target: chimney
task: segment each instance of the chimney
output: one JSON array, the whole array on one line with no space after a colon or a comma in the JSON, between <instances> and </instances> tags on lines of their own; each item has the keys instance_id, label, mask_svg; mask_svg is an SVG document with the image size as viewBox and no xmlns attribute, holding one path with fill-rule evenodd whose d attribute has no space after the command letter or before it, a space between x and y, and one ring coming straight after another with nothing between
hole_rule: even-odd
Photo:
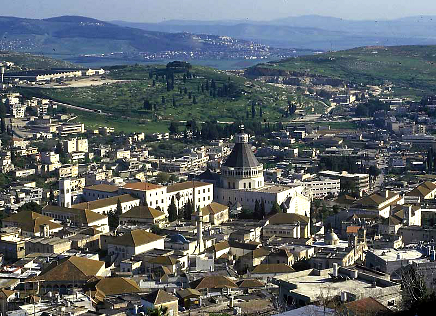
<instances>
[{"instance_id":1,"label":"chimney","mask_svg":"<svg viewBox=\"0 0 436 316\"><path fill-rule=\"evenodd\" d=\"M389 198L389 190L385 190L385 197L386 199Z\"/></svg>"}]
</instances>

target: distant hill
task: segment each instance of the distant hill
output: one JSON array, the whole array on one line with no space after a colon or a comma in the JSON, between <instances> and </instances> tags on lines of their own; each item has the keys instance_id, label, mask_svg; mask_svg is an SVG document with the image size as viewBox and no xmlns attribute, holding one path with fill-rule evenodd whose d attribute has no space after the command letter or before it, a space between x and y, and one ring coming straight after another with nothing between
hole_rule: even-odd
<instances>
[{"instance_id":1,"label":"distant hill","mask_svg":"<svg viewBox=\"0 0 436 316\"><path fill-rule=\"evenodd\" d=\"M267 45L272 45L277 47L314 49L323 50L335 50L346 49L363 46L380 45L421 45L436 44L436 36L434 32L436 28L436 17L430 16L423 16L411 17L393 20L366 20L360 21L313 15L293 17L268 21L243 21L237 20L231 21L188 21L172 20L159 23L134 23L118 21L112 22L119 25L135 27L150 31L202 33L229 36L249 40L259 41Z\"/></svg>"},{"instance_id":2,"label":"distant hill","mask_svg":"<svg viewBox=\"0 0 436 316\"><path fill-rule=\"evenodd\" d=\"M246 70L246 75L251 78L263 76L320 76L339 79L356 84L377 85L387 81L394 84L394 94L401 96L419 96L436 92L436 45L431 46L392 46L388 47L374 46L308 56L286 59L280 61L257 65Z\"/></svg>"},{"instance_id":3,"label":"distant hill","mask_svg":"<svg viewBox=\"0 0 436 316\"><path fill-rule=\"evenodd\" d=\"M193 51L218 47L220 43L206 42L201 40L196 35L184 33L169 33L154 31L147 31L114 24L90 18L77 16L63 16L45 19L28 19L12 17L0 17L0 50L50 54L61 57L65 55L98 54L107 54L117 52L136 54L140 52L185 51Z\"/></svg>"}]
</instances>

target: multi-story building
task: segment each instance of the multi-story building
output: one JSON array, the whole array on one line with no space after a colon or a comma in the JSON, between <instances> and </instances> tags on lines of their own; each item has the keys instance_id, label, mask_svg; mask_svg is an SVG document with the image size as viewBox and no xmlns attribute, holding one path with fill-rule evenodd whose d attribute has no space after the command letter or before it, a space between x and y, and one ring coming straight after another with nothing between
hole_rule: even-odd
<instances>
[{"instance_id":1,"label":"multi-story building","mask_svg":"<svg viewBox=\"0 0 436 316\"><path fill-rule=\"evenodd\" d=\"M90 210L96 213L106 215L112 212L116 212L117 210L118 200L121 205L122 214L126 212L132 208L140 204L140 199L132 196L128 194L123 194L125 195L121 195L107 198L93 201L89 202L85 202L71 205L71 208L86 210Z\"/></svg>"},{"instance_id":2,"label":"multi-story building","mask_svg":"<svg viewBox=\"0 0 436 316\"><path fill-rule=\"evenodd\" d=\"M108 217L95 212L88 209L70 208L63 207L54 205L48 205L43 208L42 213L44 215L51 217L60 222L77 227L94 227L98 229L103 233L109 232Z\"/></svg>"},{"instance_id":3,"label":"multi-story building","mask_svg":"<svg viewBox=\"0 0 436 316\"><path fill-rule=\"evenodd\" d=\"M24 169L20 170L15 170L15 177L18 178L29 177L27 176L33 175L37 172L36 171L35 169Z\"/></svg>"},{"instance_id":4,"label":"multi-story building","mask_svg":"<svg viewBox=\"0 0 436 316\"><path fill-rule=\"evenodd\" d=\"M391 209L399 205L404 204L404 200L402 196L398 193L387 190L375 193L365 196L358 200L353 203L350 209L351 212L359 214L371 214L383 217L384 218L388 218L391 213Z\"/></svg>"},{"instance_id":5,"label":"multi-story building","mask_svg":"<svg viewBox=\"0 0 436 316\"><path fill-rule=\"evenodd\" d=\"M336 196L340 193L340 180L338 179L323 178L321 179L304 181L300 183L308 190L313 198L318 199L325 197L329 195Z\"/></svg>"},{"instance_id":6,"label":"multi-story building","mask_svg":"<svg viewBox=\"0 0 436 316\"><path fill-rule=\"evenodd\" d=\"M129 194L141 200L143 204L147 203L147 205L151 207L162 211L167 212L167 187L149 183L143 182L137 182L135 183L128 183L119 189L120 194Z\"/></svg>"},{"instance_id":7,"label":"multi-story building","mask_svg":"<svg viewBox=\"0 0 436 316\"><path fill-rule=\"evenodd\" d=\"M341 172L331 171L322 171L318 174L333 179L340 179L341 191L347 191L354 190L360 192L369 192L369 174L355 174L349 173L345 171Z\"/></svg>"},{"instance_id":8,"label":"multi-story building","mask_svg":"<svg viewBox=\"0 0 436 316\"><path fill-rule=\"evenodd\" d=\"M112 262L119 262L123 260L128 259L135 255L154 249L164 249L164 237L142 230L138 229L124 233L123 235L111 238L107 243L108 253L111 257Z\"/></svg>"},{"instance_id":9,"label":"multi-story building","mask_svg":"<svg viewBox=\"0 0 436 316\"><path fill-rule=\"evenodd\" d=\"M1 152L0 153L0 172L5 173L7 173L13 170L14 169L14 165L12 164L11 155L10 151L3 151Z\"/></svg>"},{"instance_id":10,"label":"multi-story building","mask_svg":"<svg viewBox=\"0 0 436 316\"><path fill-rule=\"evenodd\" d=\"M44 164L48 164L48 165L52 164L56 164L59 163L59 154L57 154L53 152L41 152L41 162Z\"/></svg>"},{"instance_id":11,"label":"multi-story building","mask_svg":"<svg viewBox=\"0 0 436 316\"><path fill-rule=\"evenodd\" d=\"M69 153L78 152L88 152L88 140L86 139L78 139L74 138L70 140L65 140L63 143L63 147L65 151Z\"/></svg>"},{"instance_id":12,"label":"multi-story building","mask_svg":"<svg viewBox=\"0 0 436 316\"><path fill-rule=\"evenodd\" d=\"M171 172L184 172L190 170L196 170L207 165L208 160L209 162L209 157L203 149L203 151L199 150L200 151L191 152L190 155L181 157L182 158L177 158L172 160L166 161L160 164L160 169L164 171Z\"/></svg>"},{"instance_id":13,"label":"multi-story building","mask_svg":"<svg viewBox=\"0 0 436 316\"><path fill-rule=\"evenodd\" d=\"M15 260L23 258L25 255L25 246L26 238L20 236L22 231L18 228L11 227L7 229L3 228L0 234L0 253L4 255L4 259L9 260Z\"/></svg>"},{"instance_id":14,"label":"multi-story building","mask_svg":"<svg viewBox=\"0 0 436 316\"><path fill-rule=\"evenodd\" d=\"M78 165L73 165L67 164L69 165L63 165L58 169L59 177L60 178L68 178L77 177L79 173L79 170Z\"/></svg>"},{"instance_id":15,"label":"multi-story building","mask_svg":"<svg viewBox=\"0 0 436 316\"><path fill-rule=\"evenodd\" d=\"M57 130L60 135L62 136L66 136L72 134L82 134L85 132L85 128L84 124L79 124L67 123L63 123L65 124L60 125Z\"/></svg>"},{"instance_id":16,"label":"multi-story building","mask_svg":"<svg viewBox=\"0 0 436 316\"><path fill-rule=\"evenodd\" d=\"M10 112L12 117L17 118L23 118L25 117L26 107L24 104L16 103L18 104L10 104L9 107L9 112Z\"/></svg>"},{"instance_id":17,"label":"multi-story building","mask_svg":"<svg viewBox=\"0 0 436 316\"><path fill-rule=\"evenodd\" d=\"M89 186L84 188L83 191L83 195L86 201L92 201L106 198L113 197L118 195L119 188L116 186L104 184L96 184L98 185Z\"/></svg>"},{"instance_id":18,"label":"multi-story building","mask_svg":"<svg viewBox=\"0 0 436 316\"><path fill-rule=\"evenodd\" d=\"M118 160L119 159L130 159L130 151L128 150L117 150L115 158Z\"/></svg>"},{"instance_id":19,"label":"multi-story building","mask_svg":"<svg viewBox=\"0 0 436 316\"><path fill-rule=\"evenodd\" d=\"M194 202L193 206L196 211L198 207L203 208L212 203L213 199L213 184L203 182L191 181L174 184L167 187L167 195L166 199L169 206L173 197L175 201L177 208L180 209L190 200Z\"/></svg>"}]
</instances>

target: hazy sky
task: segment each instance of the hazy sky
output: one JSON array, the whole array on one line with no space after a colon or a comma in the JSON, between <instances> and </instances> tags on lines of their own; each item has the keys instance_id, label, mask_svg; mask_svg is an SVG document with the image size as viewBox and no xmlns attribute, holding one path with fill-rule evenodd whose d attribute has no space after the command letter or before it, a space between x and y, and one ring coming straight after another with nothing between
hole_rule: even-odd
<instances>
[{"instance_id":1,"label":"hazy sky","mask_svg":"<svg viewBox=\"0 0 436 316\"><path fill-rule=\"evenodd\" d=\"M391 19L401 17L417 15L436 15L436 4L433 0L307 0L174 0L0 0L1 15L35 18L43 18L62 15L81 15L104 20L119 20L143 22L156 22L164 20L179 19L211 20L230 19L266 20L286 17L313 14L331 16L352 19Z\"/></svg>"}]
</instances>

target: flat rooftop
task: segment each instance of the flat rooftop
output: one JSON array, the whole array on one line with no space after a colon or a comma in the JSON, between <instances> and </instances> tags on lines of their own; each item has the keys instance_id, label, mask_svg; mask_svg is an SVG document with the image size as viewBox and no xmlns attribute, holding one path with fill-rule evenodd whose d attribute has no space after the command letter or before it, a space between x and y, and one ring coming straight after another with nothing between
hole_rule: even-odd
<instances>
[{"instance_id":1,"label":"flat rooftop","mask_svg":"<svg viewBox=\"0 0 436 316\"><path fill-rule=\"evenodd\" d=\"M326 272L332 273L332 269L322 271L322 275L305 275L302 273L295 273L277 277L275 279L287 282L296 286L296 288L289 291L302 296L309 297L311 301L320 297L321 295L328 296L336 295L344 291L350 293L357 295L375 291L380 291L389 286L381 286L377 283L376 287L373 286L372 282L367 281L360 278L354 279L347 279L340 281L334 281Z\"/></svg>"},{"instance_id":2,"label":"flat rooftop","mask_svg":"<svg viewBox=\"0 0 436 316\"><path fill-rule=\"evenodd\" d=\"M287 186L283 186L277 185L265 184L265 186L261 188L257 189L247 190L250 191L260 192L269 193L279 193L291 190L294 188Z\"/></svg>"},{"instance_id":3,"label":"flat rooftop","mask_svg":"<svg viewBox=\"0 0 436 316\"><path fill-rule=\"evenodd\" d=\"M413 260L420 259L424 256L423 255L420 251L413 249L399 249L388 248L384 249L377 249L371 250L372 253L386 261L408 260Z\"/></svg>"}]
</instances>

